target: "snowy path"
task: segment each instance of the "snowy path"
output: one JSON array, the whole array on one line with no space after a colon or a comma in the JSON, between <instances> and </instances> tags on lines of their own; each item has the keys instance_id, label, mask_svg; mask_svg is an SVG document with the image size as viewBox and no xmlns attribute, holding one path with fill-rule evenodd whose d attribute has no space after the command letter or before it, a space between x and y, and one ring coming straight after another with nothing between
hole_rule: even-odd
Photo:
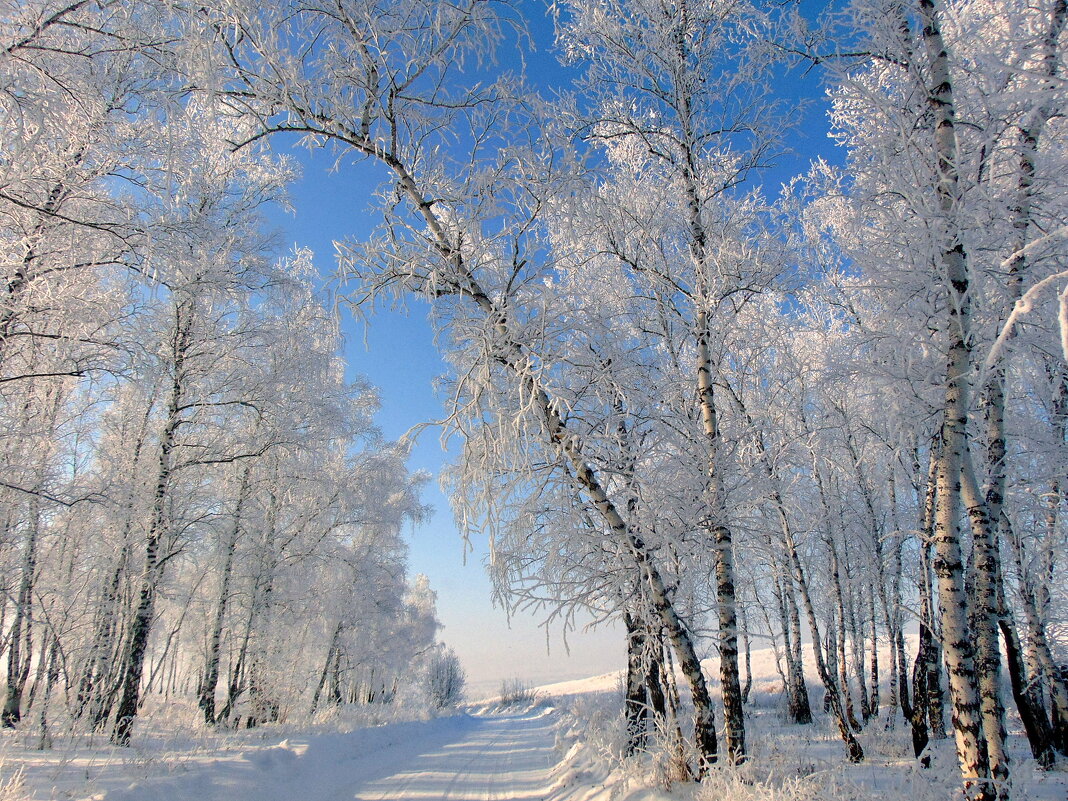
<instances>
[{"instance_id":1,"label":"snowy path","mask_svg":"<svg viewBox=\"0 0 1068 801\"><path fill-rule=\"evenodd\" d=\"M554 748L556 716L550 708L538 707L531 710L463 715L417 723L391 725L344 734L327 734L298 739L194 765L181 772L120 787L113 786L95 797L111 801L350 801L544 801L552 796L553 769L562 755Z\"/></svg>"},{"instance_id":2,"label":"snowy path","mask_svg":"<svg viewBox=\"0 0 1068 801\"><path fill-rule=\"evenodd\" d=\"M394 774L363 785L352 794L337 796L356 801L416 801L420 799L439 799L453 801L540 801L548 796L551 771L558 758L553 748L554 740L552 716L542 709L526 714L473 717L463 737L420 755Z\"/></svg>"}]
</instances>

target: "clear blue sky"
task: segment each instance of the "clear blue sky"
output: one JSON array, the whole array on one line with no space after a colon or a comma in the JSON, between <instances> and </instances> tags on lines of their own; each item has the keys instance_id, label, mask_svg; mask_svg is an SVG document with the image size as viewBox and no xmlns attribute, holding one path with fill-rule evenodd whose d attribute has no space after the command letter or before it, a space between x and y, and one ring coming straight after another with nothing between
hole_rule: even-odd
<instances>
[{"instance_id":1,"label":"clear blue sky","mask_svg":"<svg viewBox=\"0 0 1068 801\"><path fill-rule=\"evenodd\" d=\"M473 691L496 689L502 679L519 678L534 684L598 674L622 668L626 662L621 630L611 626L568 634L569 654L558 628L546 632L532 615L518 615L509 622L502 610L491 607L489 582L484 571L485 543L474 543L475 551L466 555L447 501L437 485L437 476L449 457L442 450L436 428L422 433L411 457L409 468L427 470L435 476L423 497L435 510L431 521L409 532L411 573L426 573L438 595L439 617L444 626L440 637L457 651L466 668ZM345 313L346 355L351 373L364 375L380 389L382 408L377 421L387 438L396 439L417 424L440 418L443 408L431 385L445 369L434 344L424 305L412 304L406 314L380 310L364 327ZM333 162L327 154L293 150L303 166L303 177L290 189L295 215L272 214L272 220L282 231L286 244L312 248L319 271L329 277L335 270L333 240L366 236L379 221L372 194L384 174L368 163L345 165L337 172L330 171ZM790 143L795 153L783 159L777 169L762 178L770 194L794 173L803 171L812 155L829 153L825 107L817 73L806 75L794 74L778 88L784 97L805 97L813 100ZM537 51L525 55L528 72L546 90L568 77L554 56L552 23L541 0L520 0L518 7L525 13ZM518 60L505 66L518 69Z\"/></svg>"}]
</instances>

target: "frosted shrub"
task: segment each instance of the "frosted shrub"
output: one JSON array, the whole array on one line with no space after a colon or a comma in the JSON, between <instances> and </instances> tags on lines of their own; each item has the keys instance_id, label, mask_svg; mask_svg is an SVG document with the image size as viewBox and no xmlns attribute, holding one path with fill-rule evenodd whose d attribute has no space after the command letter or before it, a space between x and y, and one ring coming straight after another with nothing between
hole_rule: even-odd
<instances>
[{"instance_id":1,"label":"frosted shrub","mask_svg":"<svg viewBox=\"0 0 1068 801\"><path fill-rule=\"evenodd\" d=\"M503 707L532 705L537 699L537 692L526 682L518 678L514 678L501 683L499 704Z\"/></svg>"},{"instance_id":2,"label":"frosted shrub","mask_svg":"<svg viewBox=\"0 0 1068 801\"><path fill-rule=\"evenodd\" d=\"M429 699L434 708L441 710L457 704L463 700L466 683L466 676L459 659L451 649L444 649L436 652L429 662L426 677L426 688Z\"/></svg>"},{"instance_id":3,"label":"frosted shrub","mask_svg":"<svg viewBox=\"0 0 1068 801\"><path fill-rule=\"evenodd\" d=\"M755 778L744 768L724 768L712 770L703 782L698 798L702 801L717 801L728 798L732 801L871 801L872 789L849 783L836 771L803 776L768 777L763 779Z\"/></svg>"}]
</instances>

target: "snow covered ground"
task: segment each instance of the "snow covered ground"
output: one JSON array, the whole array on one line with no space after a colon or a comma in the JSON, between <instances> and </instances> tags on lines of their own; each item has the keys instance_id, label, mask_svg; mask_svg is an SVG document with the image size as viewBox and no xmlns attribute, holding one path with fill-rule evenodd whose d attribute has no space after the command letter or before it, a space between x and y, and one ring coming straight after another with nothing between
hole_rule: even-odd
<instances>
[{"instance_id":1,"label":"snow covered ground","mask_svg":"<svg viewBox=\"0 0 1068 801\"><path fill-rule=\"evenodd\" d=\"M403 722L333 733L314 732L252 741L238 734L215 750L193 739L168 743L153 739L127 752L116 749L84 746L73 751L36 752L9 742L4 770L8 776L17 765L24 768L27 797L34 799L105 799L109 801L329 801L338 800L540 798L559 757L554 748L556 719L547 707L524 711L475 715L464 713L422 721Z\"/></svg>"},{"instance_id":2,"label":"snow covered ground","mask_svg":"<svg viewBox=\"0 0 1068 801\"><path fill-rule=\"evenodd\" d=\"M387 724L343 733L316 733L235 745L214 752L190 740L168 745L157 740L127 752L102 747L39 752L8 742L4 776L9 779L16 768L22 769L24 784L0 795L3 801L78 799L109 801L416 801L435 799L455 801L486 801L490 799L592 801L604 788L569 786L563 742L558 737L559 714L550 704L540 703L512 709L482 708L430 720Z\"/></svg>"},{"instance_id":3,"label":"snow covered ground","mask_svg":"<svg viewBox=\"0 0 1068 801\"><path fill-rule=\"evenodd\" d=\"M0 774L8 785L20 769L22 782L0 791L0 801L91 799L98 801L432 801L655 801L659 799L729 799L733 801L840 801L904 796L911 801L947 801L954 796L954 759L949 741L938 744L933 771L919 771L911 757L905 727L888 732L878 723L861 734L869 758L860 766L845 765L840 744L827 720L805 727L786 725L779 714L778 687L771 652L754 652L754 705L748 728L752 761L743 769L715 771L709 785L699 790L685 784L666 790L674 767L666 756L628 764L619 759L619 673L537 687L537 701L505 709L487 701L436 719L365 725L376 721L339 718L301 730L266 727L251 732L178 735L164 727L146 729L132 749L115 749L100 742L57 743L52 751L37 751L33 740L14 733L3 740ZM1068 796L1068 772L1040 774L1032 769L1022 738L1014 738L1018 801L1064 801Z\"/></svg>"}]
</instances>

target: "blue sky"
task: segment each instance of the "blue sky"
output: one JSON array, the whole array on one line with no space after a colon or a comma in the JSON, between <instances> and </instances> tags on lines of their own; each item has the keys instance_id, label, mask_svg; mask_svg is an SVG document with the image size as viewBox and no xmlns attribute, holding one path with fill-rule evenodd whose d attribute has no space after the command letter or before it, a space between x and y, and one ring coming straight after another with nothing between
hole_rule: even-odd
<instances>
[{"instance_id":1,"label":"blue sky","mask_svg":"<svg viewBox=\"0 0 1068 801\"><path fill-rule=\"evenodd\" d=\"M624 666L624 646L621 631L608 625L591 632L576 631L568 634L569 654L558 627L546 632L531 614L519 614L509 622L502 610L492 608L490 585L483 568L485 542L474 542L474 552L466 555L447 502L435 479L448 458L439 443L438 429L425 429L411 456L409 467L434 474L423 498L436 509L431 521L409 532L411 573L426 573L438 595L439 616L444 626L440 637L458 652L474 690L494 690L501 680L516 677L535 684L607 672ZM379 388L382 408L377 421L387 438L398 438L415 425L441 417L443 408L432 387L435 377L445 372L426 319L426 306L412 302L406 313L381 310L362 325L345 312L346 356L351 373L364 375ZM292 215L274 214L271 221L280 228L285 246L311 247L320 273L329 277L335 269L333 240L369 235L379 219L371 196L384 174L367 162L345 165L333 173L330 154L290 150L303 166L303 176L291 189ZM789 143L794 153L781 159L778 167L761 178L769 194L777 193L779 184L803 169L814 154L831 155L827 134L826 112L817 71L807 74L793 73L776 88L784 98L808 98L812 100ZM520 0L518 7L526 14L536 51L525 55L528 73L540 88L551 89L568 79L569 72L558 65L553 50L553 28L541 0ZM517 70L519 62L514 53L506 67Z\"/></svg>"}]
</instances>

